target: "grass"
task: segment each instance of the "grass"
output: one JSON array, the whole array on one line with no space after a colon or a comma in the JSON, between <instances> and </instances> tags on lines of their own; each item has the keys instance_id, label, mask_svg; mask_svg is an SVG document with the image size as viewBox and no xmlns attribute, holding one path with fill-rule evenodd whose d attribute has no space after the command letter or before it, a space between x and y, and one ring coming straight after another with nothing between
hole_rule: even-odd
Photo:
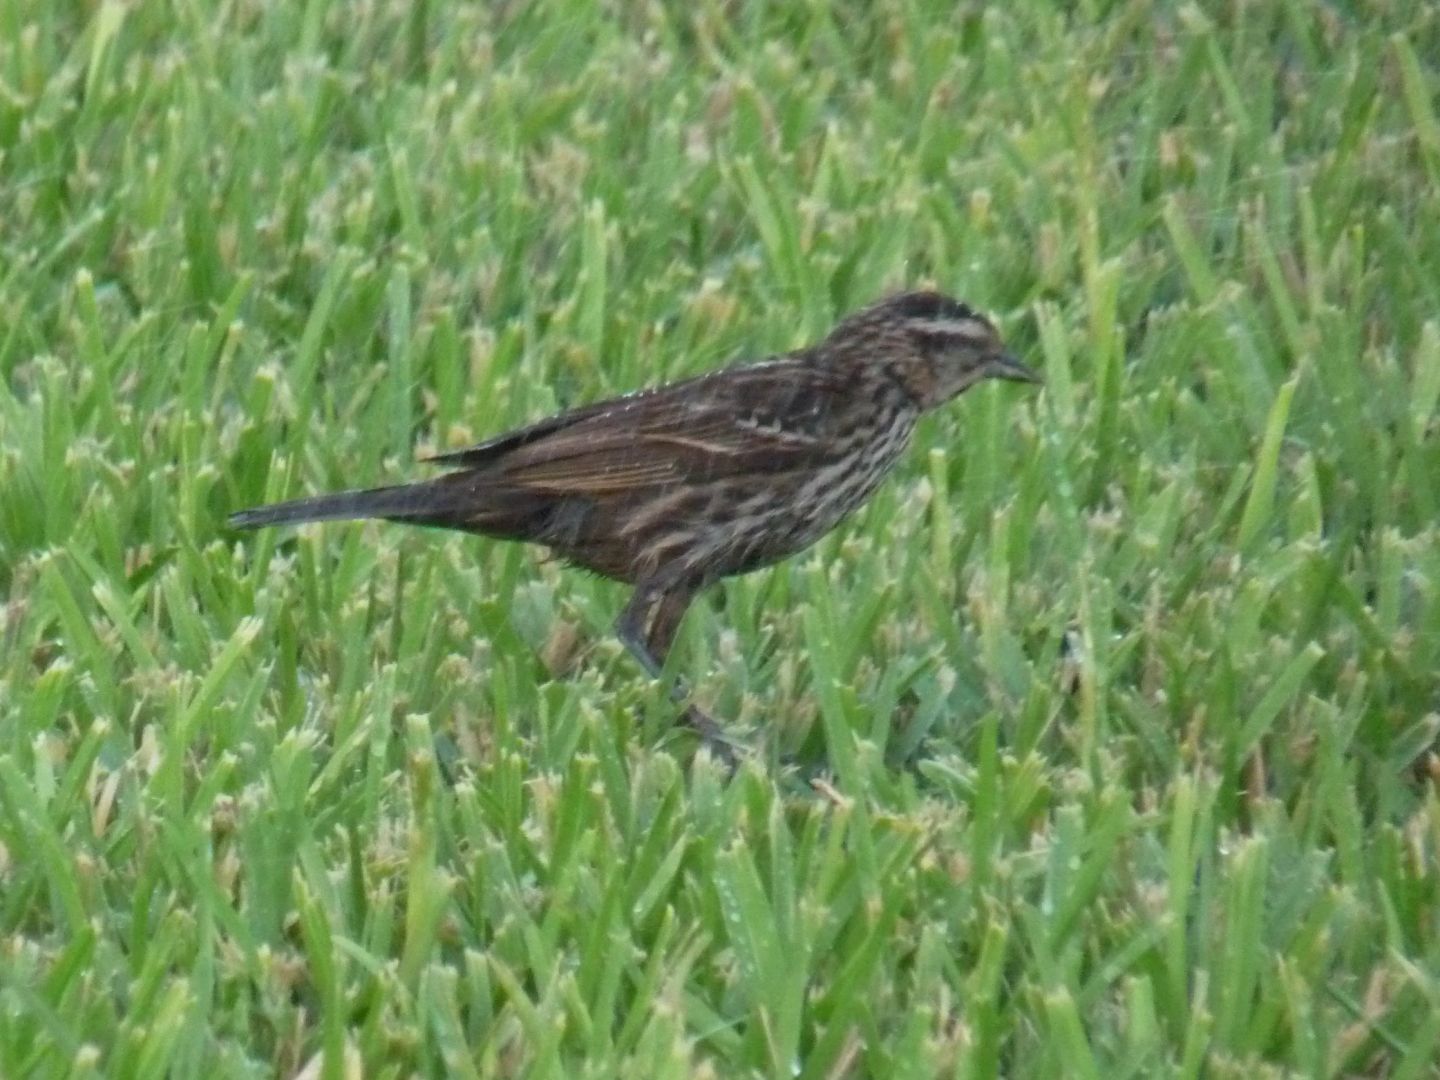
<instances>
[{"instance_id":1,"label":"grass","mask_svg":"<svg viewBox=\"0 0 1440 1080\"><path fill-rule=\"evenodd\" d=\"M1440 528L1440 141L1437 10L1426 4L1017 4L991 9L924 0L870 4L297 3L0 1L0 1076L1392 1076L1440 1076ZM703 758L608 632L624 592L514 546L369 524L235 537L224 515L258 500L424 475L414 458L586 400L801 343L888 288L934 282L1001 316L1010 341L1048 377L1042 394L989 386L927 421L898 481L814 552L727 585L688 618L677 665L760 751L733 780Z\"/></svg>"}]
</instances>

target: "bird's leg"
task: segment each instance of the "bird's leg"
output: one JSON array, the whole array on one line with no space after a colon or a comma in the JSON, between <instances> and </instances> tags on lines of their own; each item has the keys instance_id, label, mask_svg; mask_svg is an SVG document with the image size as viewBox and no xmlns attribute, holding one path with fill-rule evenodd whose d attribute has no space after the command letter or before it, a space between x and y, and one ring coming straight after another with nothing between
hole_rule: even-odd
<instances>
[{"instance_id":1,"label":"bird's leg","mask_svg":"<svg viewBox=\"0 0 1440 1080\"><path fill-rule=\"evenodd\" d=\"M681 621L698 591L694 583L681 581L668 585L641 584L615 623L617 636L653 678L659 679ZM676 676L669 690L672 701L685 703L684 718L716 756L732 765L735 761L734 747L717 722L692 702L685 681Z\"/></svg>"},{"instance_id":2,"label":"bird's leg","mask_svg":"<svg viewBox=\"0 0 1440 1080\"><path fill-rule=\"evenodd\" d=\"M662 666L668 656L680 624L695 596L697 591L693 585L682 584L661 592L654 608L654 613L647 638L647 646L651 654ZM682 679L676 678L675 683L676 700L689 694Z\"/></svg>"},{"instance_id":3,"label":"bird's leg","mask_svg":"<svg viewBox=\"0 0 1440 1080\"><path fill-rule=\"evenodd\" d=\"M651 677L658 679L662 674L664 657L655 655L650 644L649 626L652 620L654 610L663 598L662 592L654 586L639 585L615 623L615 632L622 644L637 660Z\"/></svg>"},{"instance_id":4,"label":"bird's leg","mask_svg":"<svg viewBox=\"0 0 1440 1080\"><path fill-rule=\"evenodd\" d=\"M657 605L650 630L648 643L651 653L663 661L668 655L681 622L698 591L693 585L688 584L663 592ZM683 679L676 677L671 690L672 700L685 702L685 720L717 755L733 765L734 761L734 747L717 721L694 703Z\"/></svg>"},{"instance_id":5,"label":"bird's leg","mask_svg":"<svg viewBox=\"0 0 1440 1080\"><path fill-rule=\"evenodd\" d=\"M617 620L615 627L616 635L652 678L661 679L664 665L680 623L698 591L692 583L681 581L668 584L645 583L639 586ZM671 699L678 701L689 696L683 679L677 678L672 682Z\"/></svg>"}]
</instances>

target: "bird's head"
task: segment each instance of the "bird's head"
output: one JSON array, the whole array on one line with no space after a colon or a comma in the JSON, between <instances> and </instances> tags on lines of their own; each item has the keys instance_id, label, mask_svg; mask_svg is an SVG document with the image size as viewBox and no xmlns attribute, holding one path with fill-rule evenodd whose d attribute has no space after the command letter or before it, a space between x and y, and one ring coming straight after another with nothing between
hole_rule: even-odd
<instances>
[{"instance_id":1,"label":"bird's head","mask_svg":"<svg viewBox=\"0 0 1440 1080\"><path fill-rule=\"evenodd\" d=\"M843 347L858 359L886 362L922 410L938 407L983 379L996 378L1035 383L1042 381L1039 375L1007 352L993 323L966 305L935 291L911 291L888 297L848 317L835 328L829 342Z\"/></svg>"}]
</instances>

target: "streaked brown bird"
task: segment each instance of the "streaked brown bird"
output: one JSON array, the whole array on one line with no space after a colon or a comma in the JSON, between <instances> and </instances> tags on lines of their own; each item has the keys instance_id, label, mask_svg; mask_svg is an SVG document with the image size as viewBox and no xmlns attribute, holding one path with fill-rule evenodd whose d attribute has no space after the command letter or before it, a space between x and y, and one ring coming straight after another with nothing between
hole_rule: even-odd
<instances>
[{"instance_id":1,"label":"streaked brown bird","mask_svg":"<svg viewBox=\"0 0 1440 1080\"><path fill-rule=\"evenodd\" d=\"M906 448L918 418L988 377L1039 383L1039 376L1006 352L994 324L964 304L936 292L918 291L891 296L842 320L822 342L781 356L571 410L472 447L428 459L454 470L424 482L318 496L240 511L229 520L239 528L329 520L376 518L543 544L571 563L636 587L615 625L618 637L651 676L658 678L683 616L697 594L718 579L769 565L814 543L869 497ZM731 756L718 724L691 703L685 717L715 750Z\"/></svg>"}]
</instances>

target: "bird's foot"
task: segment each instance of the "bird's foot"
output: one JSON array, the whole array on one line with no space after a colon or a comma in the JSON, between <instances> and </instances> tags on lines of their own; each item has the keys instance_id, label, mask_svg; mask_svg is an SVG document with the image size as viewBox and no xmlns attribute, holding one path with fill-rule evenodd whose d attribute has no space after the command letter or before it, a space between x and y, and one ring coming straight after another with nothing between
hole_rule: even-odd
<instances>
[{"instance_id":1,"label":"bird's foot","mask_svg":"<svg viewBox=\"0 0 1440 1080\"><path fill-rule=\"evenodd\" d=\"M719 722L697 706L691 704L684 707L683 720L697 735L708 750L733 773L738 766L742 757L751 751L750 747L726 734Z\"/></svg>"}]
</instances>

